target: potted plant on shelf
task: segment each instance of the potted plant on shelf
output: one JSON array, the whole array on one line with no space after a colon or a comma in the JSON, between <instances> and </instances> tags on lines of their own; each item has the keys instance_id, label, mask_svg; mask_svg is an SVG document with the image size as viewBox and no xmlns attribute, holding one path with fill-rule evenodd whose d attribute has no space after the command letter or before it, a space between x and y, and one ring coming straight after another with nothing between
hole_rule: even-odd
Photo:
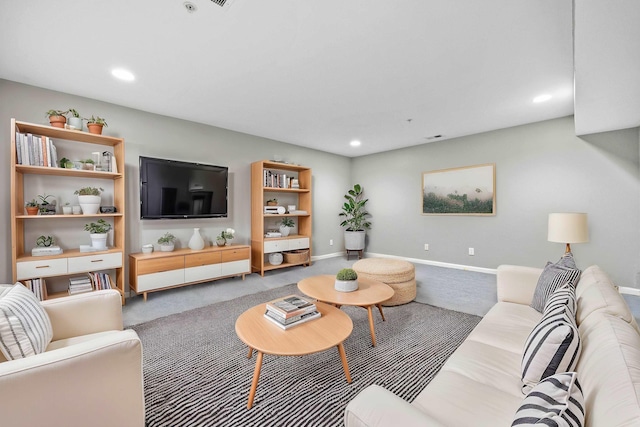
<instances>
[{"instance_id":1,"label":"potted plant on shelf","mask_svg":"<svg viewBox=\"0 0 640 427\"><path fill-rule=\"evenodd\" d=\"M63 214L66 215L71 215L72 213L72 207L69 202L66 202L62 207Z\"/></svg>"},{"instance_id":2,"label":"potted plant on shelf","mask_svg":"<svg viewBox=\"0 0 640 427\"><path fill-rule=\"evenodd\" d=\"M73 193L78 195L78 201L84 215L89 215L96 214L99 210L101 198L101 192L104 191L102 188L90 187L86 187L78 189Z\"/></svg>"},{"instance_id":3,"label":"potted plant on shelf","mask_svg":"<svg viewBox=\"0 0 640 427\"><path fill-rule=\"evenodd\" d=\"M174 250L175 244L174 244L176 237L172 234L168 232L166 232L163 236L159 237L157 241L160 246L160 251L170 252Z\"/></svg>"},{"instance_id":4,"label":"potted plant on shelf","mask_svg":"<svg viewBox=\"0 0 640 427\"><path fill-rule=\"evenodd\" d=\"M106 123L105 119L98 116L93 116L92 114L91 118L87 119L87 127L90 133L97 134L102 134L103 127L108 127L107 123Z\"/></svg>"},{"instance_id":5,"label":"potted plant on shelf","mask_svg":"<svg viewBox=\"0 0 640 427\"><path fill-rule=\"evenodd\" d=\"M281 220L279 230L282 236L285 237L289 235L290 231L295 225L295 224L292 218L288 217L285 217Z\"/></svg>"},{"instance_id":6,"label":"potted plant on shelf","mask_svg":"<svg viewBox=\"0 0 640 427\"><path fill-rule=\"evenodd\" d=\"M48 247L52 246L55 242L55 239L51 236L46 236L42 235L38 237L36 241L36 245L39 247Z\"/></svg>"},{"instance_id":7,"label":"potted plant on shelf","mask_svg":"<svg viewBox=\"0 0 640 427\"><path fill-rule=\"evenodd\" d=\"M70 160L65 157L64 157L58 161L61 168L72 169L74 168L74 163Z\"/></svg>"},{"instance_id":8,"label":"potted plant on shelf","mask_svg":"<svg viewBox=\"0 0 640 427\"><path fill-rule=\"evenodd\" d=\"M233 239L235 234L235 230L231 228L227 228L227 229L222 231L216 238L216 244L219 246L225 246L228 242L229 241Z\"/></svg>"},{"instance_id":9,"label":"potted plant on shelf","mask_svg":"<svg viewBox=\"0 0 640 427\"><path fill-rule=\"evenodd\" d=\"M85 225L84 230L90 232L90 236L93 248L98 249L107 249L106 243L107 239L107 234L112 227L110 223L107 223L104 219L100 218L97 222L92 222Z\"/></svg>"},{"instance_id":10,"label":"potted plant on shelf","mask_svg":"<svg viewBox=\"0 0 640 427\"><path fill-rule=\"evenodd\" d=\"M85 170L95 171L95 163L93 159L86 159L84 160L80 160L83 166L82 168Z\"/></svg>"},{"instance_id":11,"label":"potted plant on shelf","mask_svg":"<svg viewBox=\"0 0 640 427\"><path fill-rule=\"evenodd\" d=\"M45 194L43 195L38 195L39 200L40 198L39 209L41 215L56 215L56 200L49 202L48 199L54 196Z\"/></svg>"},{"instance_id":12,"label":"potted plant on shelf","mask_svg":"<svg viewBox=\"0 0 640 427\"><path fill-rule=\"evenodd\" d=\"M371 215L366 211L366 206L368 199L363 199L363 189L359 184L355 184L353 188L348 191L343 197L347 200L342 207L342 212L338 215L345 218L339 226L347 227L344 232L345 248L348 252L350 250L359 251L363 250L365 246L365 241L366 229L370 228L371 224L366 218Z\"/></svg>"},{"instance_id":13,"label":"potted plant on shelf","mask_svg":"<svg viewBox=\"0 0 640 427\"><path fill-rule=\"evenodd\" d=\"M64 128L66 123L67 119L65 115L68 111L56 110L49 110L45 113L48 118L51 126L60 128Z\"/></svg>"},{"instance_id":14,"label":"potted plant on shelf","mask_svg":"<svg viewBox=\"0 0 640 427\"><path fill-rule=\"evenodd\" d=\"M68 125L74 129L80 130L81 131L83 127L83 119L77 111L77 110L71 108L66 112L72 114L70 115L72 116L67 119L68 123Z\"/></svg>"},{"instance_id":15,"label":"potted plant on shelf","mask_svg":"<svg viewBox=\"0 0 640 427\"><path fill-rule=\"evenodd\" d=\"M31 199L33 200L29 201L25 204L25 208L27 212L27 215L37 215L39 211L39 207L38 204L35 199Z\"/></svg>"},{"instance_id":16,"label":"potted plant on shelf","mask_svg":"<svg viewBox=\"0 0 640 427\"><path fill-rule=\"evenodd\" d=\"M268 200L267 199L266 205L269 206L277 206L278 201L277 198L273 198Z\"/></svg>"},{"instance_id":17,"label":"potted plant on shelf","mask_svg":"<svg viewBox=\"0 0 640 427\"><path fill-rule=\"evenodd\" d=\"M345 268L338 271L336 277L334 287L336 291L343 292L350 292L354 291L358 289L358 284L357 280L358 276L356 271L350 268Z\"/></svg>"}]
</instances>

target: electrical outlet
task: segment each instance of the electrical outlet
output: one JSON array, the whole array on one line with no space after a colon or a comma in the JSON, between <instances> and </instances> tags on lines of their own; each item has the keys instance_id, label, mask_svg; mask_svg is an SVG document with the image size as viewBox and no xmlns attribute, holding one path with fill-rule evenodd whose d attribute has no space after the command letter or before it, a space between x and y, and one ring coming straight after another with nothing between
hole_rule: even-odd
<instances>
[{"instance_id":1,"label":"electrical outlet","mask_svg":"<svg viewBox=\"0 0 640 427\"><path fill-rule=\"evenodd\" d=\"M468 249L468 253L470 256L474 256L475 254L474 248L470 248Z\"/></svg>"},{"instance_id":2,"label":"electrical outlet","mask_svg":"<svg viewBox=\"0 0 640 427\"><path fill-rule=\"evenodd\" d=\"M424 246L424 250L427 251L429 250L429 244L425 243Z\"/></svg>"},{"instance_id":3,"label":"electrical outlet","mask_svg":"<svg viewBox=\"0 0 640 427\"><path fill-rule=\"evenodd\" d=\"M331 247L332 245L333 247L333 239L330 239L329 243Z\"/></svg>"}]
</instances>

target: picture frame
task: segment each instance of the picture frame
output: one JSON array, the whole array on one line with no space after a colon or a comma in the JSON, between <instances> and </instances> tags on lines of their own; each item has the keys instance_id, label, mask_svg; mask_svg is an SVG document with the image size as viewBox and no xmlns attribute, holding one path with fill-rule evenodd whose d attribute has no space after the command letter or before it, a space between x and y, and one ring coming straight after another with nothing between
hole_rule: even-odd
<instances>
[{"instance_id":1,"label":"picture frame","mask_svg":"<svg viewBox=\"0 0 640 427\"><path fill-rule=\"evenodd\" d=\"M423 172L422 177L422 215L459 215L492 216L496 215L495 163L484 164Z\"/></svg>"}]
</instances>

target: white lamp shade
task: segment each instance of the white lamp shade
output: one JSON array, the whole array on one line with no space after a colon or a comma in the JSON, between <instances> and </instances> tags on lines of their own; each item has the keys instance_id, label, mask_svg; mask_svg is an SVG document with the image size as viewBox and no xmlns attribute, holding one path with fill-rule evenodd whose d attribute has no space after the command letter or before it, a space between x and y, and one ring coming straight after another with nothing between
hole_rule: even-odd
<instances>
[{"instance_id":1,"label":"white lamp shade","mask_svg":"<svg viewBox=\"0 0 640 427\"><path fill-rule=\"evenodd\" d=\"M550 213L548 221L548 241L562 243L583 243L589 241L587 221L587 213Z\"/></svg>"}]
</instances>

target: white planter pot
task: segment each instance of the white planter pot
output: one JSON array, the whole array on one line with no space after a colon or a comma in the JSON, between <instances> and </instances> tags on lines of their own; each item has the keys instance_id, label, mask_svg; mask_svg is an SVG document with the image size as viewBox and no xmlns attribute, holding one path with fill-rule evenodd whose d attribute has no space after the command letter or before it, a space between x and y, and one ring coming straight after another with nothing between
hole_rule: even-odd
<instances>
[{"instance_id":1,"label":"white planter pot","mask_svg":"<svg viewBox=\"0 0 640 427\"><path fill-rule=\"evenodd\" d=\"M350 250L363 250L365 246L365 239L366 233L363 229L362 231L345 231L344 233L345 249Z\"/></svg>"},{"instance_id":2,"label":"white planter pot","mask_svg":"<svg viewBox=\"0 0 640 427\"><path fill-rule=\"evenodd\" d=\"M62 208L64 216L65 215L71 215L72 213L72 206L63 206Z\"/></svg>"},{"instance_id":3,"label":"white planter pot","mask_svg":"<svg viewBox=\"0 0 640 427\"><path fill-rule=\"evenodd\" d=\"M358 281L356 280L351 280L347 281L341 280L336 279L334 287L336 291L343 292L350 292L354 291L358 289Z\"/></svg>"},{"instance_id":4,"label":"white planter pot","mask_svg":"<svg viewBox=\"0 0 640 427\"><path fill-rule=\"evenodd\" d=\"M291 228L286 226L280 226L279 229L280 232L283 237L285 237L289 235Z\"/></svg>"},{"instance_id":5,"label":"white planter pot","mask_svg":"<svg viewBox=\"0 0 640 427\"><path fill-rule=\"evenodd\" d=\"M90 234L91 241L93 249L107 249L107 233L103 233L99 234Z\"/></svg>"},{"instance_id":6,"label":"white planter pot","mask_svg":"<svg viewBox=\"0 0 640 427\"><path fill-rule=\"evenodd\" d=\"M83 119L81 118L71 117L67 119L67 124L78 130L82 130L83 126Z\"/></svg>"},{"instance_id":7,"label":"white planter pot","mask_svg":"<svg viewBox=\"0 0 640 427\"><path fill-rule=\"evenodd\" d=\"M173 242L169 243L164 243L160 244L160 251L169 252L173 251L175 246Z\"/></svg>"},{"instance_id":8,"label":"white planter pot","mask_svg":"<svg viewBox=\"0 0 640 427\"><path fill-rule=\"evenodd\" d=\"M78 195L78 201L84 215L92 215L97 213L100 206L101 196L85 195Z\"/></svg>"}]
</instances>

